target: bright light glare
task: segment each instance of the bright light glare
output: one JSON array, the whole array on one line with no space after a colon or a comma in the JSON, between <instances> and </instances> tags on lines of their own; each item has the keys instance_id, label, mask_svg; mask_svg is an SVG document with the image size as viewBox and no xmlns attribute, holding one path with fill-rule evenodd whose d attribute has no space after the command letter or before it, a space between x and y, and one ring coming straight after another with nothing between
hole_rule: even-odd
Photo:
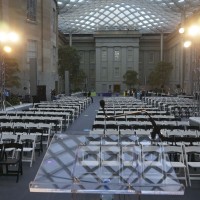
<instances>
[{"instance_id":1,"label":"bright light glare","mask_svg":"<svg viewBox=\"0 0 200 200\"><path fill-rule=\"evenodd\" d=\"M187 48L191 46L192 42L190 41L185 41L184 43L184 47Z\"/></svg>"},{"instance_id":2,"label":"bright light glare","mask_svg":"<svg viewBox=\"0 0 200 200\"><path fill-rule=\"evenodd\" d=\"M200 35L200 26L194 25L195 26L191 26L188 30L188 34L191 36L195 36Z\"/></svg>"},{"instance_id":3,"label":"bright light glare","mask_svg":"<svg viewBox=\"0 0 200 200\"><path fill-rule=\"evenodd\" d=\"M12 50L13 49L9 46L4 46L3 49L6 53L10 53Z\"/></svg>"},{"instance_id":4,"label":"bright light glare","mask_svg":"<svg viewBox=\"0 0 200 200\"><path fill-rule=\"evenodd\" d=\"M0 42L6 42L7 40L7 36L5 32L0 32Z\"/></svg>"},{"instance_id":5,"label":"bright light glare","mask_svg":"<svg viewBox=\"0 0 200 200\"><path fill-rule=\"evenodd\" d=\"M182 34L185 32L184 28L182 26L179 30L179 33Z\"/></svg>"},{"instance_id":6,"label":"bright light glare","mask_svg":"<svg viewBox=\"0 0 200 200\"><path fill-rule=\"evenodd\" d=\"M9 34L8 32L8 37L9 41L13 42L17 42L19 39L18 33L17 35L15 32L10 32Z\"/></svg>"},{"instance_id":7,"label":"bright light glare","mask_svg":"<svg viewBox=\"0 0 200 200\"><path fill-rule=\"evenodd\" d=\"M17 33L13 32L0 32L0 42L4 43L9 42L13 42L14 43L18 41L19 39L19 37Z\"/></svg>"}]
</instances>

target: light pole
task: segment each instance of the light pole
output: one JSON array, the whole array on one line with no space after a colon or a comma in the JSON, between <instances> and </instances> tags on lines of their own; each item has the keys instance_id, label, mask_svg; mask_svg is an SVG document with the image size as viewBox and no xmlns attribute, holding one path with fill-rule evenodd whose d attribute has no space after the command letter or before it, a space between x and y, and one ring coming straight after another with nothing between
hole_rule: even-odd
<instances>
[{"instance_id":1,"label":"light pole","mask_svg":"<svg viewBox=\"0 0 200 200\"><path fill-rule=\"evenodd\" d=\"M0 55L1 53L0 62L0 90L1 94L0 96L1 110L5 110L5 76L6 68L5 59L5 54L11 53L12 52L12 48L11 45L17 42L18 42L19 38L18 34L14 33L16 32L12 32L4 31L0 30Z\"/></svg>"}]
</instances>

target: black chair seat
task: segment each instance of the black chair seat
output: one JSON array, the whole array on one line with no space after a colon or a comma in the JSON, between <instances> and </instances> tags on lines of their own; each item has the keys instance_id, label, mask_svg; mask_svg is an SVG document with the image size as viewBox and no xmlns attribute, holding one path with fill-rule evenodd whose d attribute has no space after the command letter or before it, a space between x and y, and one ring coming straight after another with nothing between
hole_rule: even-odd
<instances>
[{"instance_id":1,"label":"black chair seat","mask_svg":"<svg viewBox=\"0 0 200 200\"><path fill-rule=\"evenodd\" d=\"M5 143L0 146L1 151L0 166L0 171L1 175L10 176L17 176L16 182L18 182L20 173L21 175L23 174L22 165L22 161L23 145L18 143ZM5 171L4 169L5 167Z\"/></svg>"}]
</instances>

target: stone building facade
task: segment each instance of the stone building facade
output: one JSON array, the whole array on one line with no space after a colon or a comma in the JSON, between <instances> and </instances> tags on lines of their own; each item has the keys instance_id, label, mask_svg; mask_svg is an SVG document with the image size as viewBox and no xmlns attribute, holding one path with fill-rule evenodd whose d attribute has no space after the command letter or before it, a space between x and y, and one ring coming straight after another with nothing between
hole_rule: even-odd
<instances>
[{"instance_id":1,"label":"stone building facade","mask_svg":"<svg viewBox=\"0 0 200 200\"><path fill-rule=\"evenodd\" d=\"M20 38L19 42L12 51L13 57L17 58L20 70L19 76L21 80L21 88L9 88L12 93L18 94L22 96L28 95L32 98L33 96L37 96L40 100L50 99L50 93L52 89L56 89L58 86L57 63L58 30L57 25L57 19L58 13L57 4L55 0L19 0L15 1L11 0L0 0L0 13L1 31L3 31L6 26L10 31L14 31L18 33Z\"/></svg>"},{"instance_id":2,"label":"stone building facade","mask_svg":"<svg viewBox=\"0 0 200 200\"><path fill-rule=\"evenodd\" d=\"M178 28L173 33L159 34L140 34L139 32L129 31L106 31L96 32L92 35L80 34L71 34L71 44L79 51L81 58L81 63L80 67L84 70L87 76L87 90L94 90L98 93L111 92L122 92L128 88L123 82L123 76L127 70L134 70L138 73L139 83L136 87L136 89L145 90L154 89L149 86L148 81L149 75L158 62L163 61L172 63L173 67L170 77L165 86L165 91L175 94L176 93L184 93L192 95L199 92L200 85L199 74L200 76L199 63L200 51L198 51L200 40L193 41L193 46L188 49L183 48L183 38L179 35ZM69 35L65 33L66 44L69 44ZM161 86L157 86L157 90L161 88Z\"/></svg>"}]
</instances>

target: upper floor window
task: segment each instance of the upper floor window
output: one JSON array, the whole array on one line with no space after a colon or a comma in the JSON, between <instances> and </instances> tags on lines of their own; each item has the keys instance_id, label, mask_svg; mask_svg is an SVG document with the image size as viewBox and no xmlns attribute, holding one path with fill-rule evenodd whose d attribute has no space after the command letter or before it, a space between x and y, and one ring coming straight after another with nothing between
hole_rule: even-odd
<instances>
[{"instance_id":1,"label":"upper floor window","mask_svg":"<svg viewBox=\"0 0 200 200\"><path fill-rule=\"evenodd\" d=\"M150 52L149 55L149 63L154 63L154 52Z\"/></svg>"},{"instance_id":2,"label":"upper floor window","mask_svg":"<svg viewBox=\"0 0 200 200\"><path fill-rule=\"evenodd\" d=\"M119 67L115 67L114 70L114 75L115 77L119 77L120 73Z\"/></svg>"},{"instance_id":3,"label":"upper floor window","mask_svg":"<svg viewBox=\"0 0 200 200\"><path fill-rule=\"evenodd\" d=\"M37 0L27 0L27 19L31 21L36 21L36 12L37 4Z\"/></svg>"},{"instance_id":4,"label":"upper floor window","mask_svg":"<svg viewBox=\"0 0 200 200\"><path fill-rule=\"evenodd\" d=\"M82 63L83 65L84 61L84 51L80 51L79 53L80 59L80 63Z\"/></svg>"},{"instance_id":5,"label":"upper floor window","mask_svg":"<svg viewBox=\"0 0 200 200\"><path fill-rule=\"evenodd\" d=\"M90 55L89 53L90 59L90 63L95 63L95 52L94 51L90 51Z\"/></svg>"},{"instance_id":6,"label":"upper floor window","mask_svg":"<svg viewBox=\"0 0 200 200\"><path fill-rule=\"evenodd\" d=\"M30 58L36 58L37 56L37 41L35 40L28 40L27 45L27 56L28 60Z\"/></svg>"},{"instance_id":7,"label":"upper floor window","mask_svg":"<svg viewBox=\"0 0 200 200\"><path fill-rule=\"evenodd\" d=\"M120 51L119 50L115 50L114 53L114 61L119 61L120 59Z\"/></svg>"},{"instance_id":8,"label":"upper floor window","mask_svg":"<svg viewBox=\"0 0 200 200\"><path fill-rule=\"evenodd\" d=\"M133 49L129 48L127 52L127 60L129 61L133 61Z\"/></svg>"},{"instance_id":9,"label":"upper floor window","mask_svg":"<svg viewBox=\"0 0 200 200\"><path fill-rule=\"evenodd\" d=\"M108 69L106 67L102 67L101 72L101 78L102 80L106 80L107 78L108 73Z\"/></svg>"},{"instance_id":10,"label":"upper floor window","mask_svg":"<svg viewBox=\"0 0 200 200\"><path fill-rule=\"evenodd\" d=\"M27 43L27 67L29 67L29 63L30 59L37 59L37 41L35 40L28 40Z\"/></svg>"},{"instance_id":11,"label":"upper floor window","mask_svg":"<svg viewBox=\"0 0 200 200\"><path fill-rule=\"evenodd\" d=\"M102 61L107 61L107 49L102 49L101 56L102 60L101 58Z\"/></svg>"}]
</instances>

